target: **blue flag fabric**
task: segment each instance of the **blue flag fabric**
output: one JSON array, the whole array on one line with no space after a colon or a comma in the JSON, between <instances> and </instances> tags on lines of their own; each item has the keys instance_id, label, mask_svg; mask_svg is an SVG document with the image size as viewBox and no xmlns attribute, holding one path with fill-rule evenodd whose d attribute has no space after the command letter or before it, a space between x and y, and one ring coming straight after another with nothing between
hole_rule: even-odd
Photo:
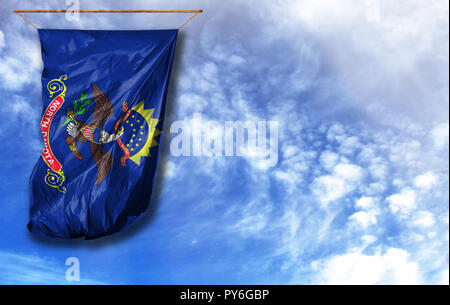
<instances>
[{"instance_id":1,"label":"blue flag fabric","mask_svg":"<svg viewBox=\"0 0 450 305\"><path fill-rule=\"evenodd\" d=\"M42 154L34 168L30 180L31 190L30 194L31 206L28 228L32 233L59 238L73 238L84 237L90 239L108 235L122 230L137 220L145 211L149 203L155 178L171 68L173 60L178 30L108 31L39 29L44 67L42 78L43 109L40 127L44 141L44 148Z\"/></svg>"}]
</instances>

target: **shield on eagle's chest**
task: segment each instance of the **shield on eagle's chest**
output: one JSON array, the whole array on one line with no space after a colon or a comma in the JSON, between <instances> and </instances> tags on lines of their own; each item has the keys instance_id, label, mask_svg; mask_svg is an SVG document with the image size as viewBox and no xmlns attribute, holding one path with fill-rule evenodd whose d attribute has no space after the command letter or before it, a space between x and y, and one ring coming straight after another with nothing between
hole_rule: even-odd
<instances>
[{"instance_id":1,"label":"shield on eagle's chest","mask_svg":"<svg viewBox=\"0 0 450 305\"><path fill-rule=\"evenodd\" d=\"M122 230L139 218L148 206L156 173L167 92L178 30L131 31L39 30L44 66L42 77L44 107L40 126L45 148L31 175L31 212L28 227L31 232L42 235L64 238L96 238Z\"/></svg>"}]
</instances>

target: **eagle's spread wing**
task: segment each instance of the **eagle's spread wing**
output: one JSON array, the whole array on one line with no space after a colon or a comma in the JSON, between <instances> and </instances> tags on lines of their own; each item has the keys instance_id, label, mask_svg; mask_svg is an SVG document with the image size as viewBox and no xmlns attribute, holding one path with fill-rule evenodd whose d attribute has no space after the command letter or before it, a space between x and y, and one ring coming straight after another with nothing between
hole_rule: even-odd
<instances>
[{"instance_id":1,"label":"eagle's spread wing","mask_svg":"<svg viewBox=\"0 0 450 305\"><path fill-rule=\"evenodd\" d=\"M104 92L100 89L94 84L92 84L94 101L95 101L95 105L93 117L92 124L98 128L102 129L105 122L113 113L113 107L111 102Z\"/></svg>"},{"instance_id":2,"label":"eagle's spread wing","mask_svg":"<svg viewBox=\"0 0 450 305\"><path fill-rule=\"evenodd\" d=\"M113 156L107 151L102 147L102 145L91 142L90 145L90 149L93 157L96 163L97 171L97 179L95 183L96 184L98 184L102 182L108 174L112 166L113 160Z\"/></svg>"},{"instance_id":3,"label":"eagle's spread wing","mask_svg":"<svg viewBox=\"0 0 450 305\"><path fill-rule=\"evenodd\" d=\"M92 84L93 91L93 95L95 103L94 113L93 115L92 124L98 128L102 129L105 122L108 118L112 116L113 112L113 107L111 102L108 97L104 94L102 90L98 88L95 84ZM111 169L113 161L113 156L107 151L102 147L102 145L91 142L90 145L90 149L93 157L96 163L97 171L97 179L95 184L98 184L102 182L108 174Z\"/></svg>"}]
</instances>

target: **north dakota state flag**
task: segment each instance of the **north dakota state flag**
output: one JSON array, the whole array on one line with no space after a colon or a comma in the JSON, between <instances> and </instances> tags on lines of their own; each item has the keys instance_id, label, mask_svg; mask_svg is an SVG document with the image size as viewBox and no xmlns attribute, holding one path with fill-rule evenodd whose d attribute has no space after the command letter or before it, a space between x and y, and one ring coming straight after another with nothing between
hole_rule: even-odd
<instances>
[{"instance_id":1,"label":"north dakota state flag","mask_svg":"<svg viewBox=\"0 0 450 305\"><path fill-rule=\"evenodd\" d=\"M39 29L44 67L42 78L43 109L40 127L42 133L44 149L30 177L31 190L30 195L31 204L29 230L36 234L62 238L96 238L122 230L134 222L144 213L149 203L156 173L165 106L178 30L126 31L54 30Z\"/></svg>"}]
</instances>

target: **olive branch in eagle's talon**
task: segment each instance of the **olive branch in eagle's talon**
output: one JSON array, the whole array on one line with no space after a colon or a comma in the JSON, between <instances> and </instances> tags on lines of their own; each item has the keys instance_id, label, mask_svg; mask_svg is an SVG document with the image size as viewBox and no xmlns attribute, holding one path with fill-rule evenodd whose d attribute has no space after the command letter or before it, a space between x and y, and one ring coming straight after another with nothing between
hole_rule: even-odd
<instances>
[{"instance_id":1,"label":"olive branch in eagle's talon","mask_svg":"<svg viewBox=\"0 0 450 305\"><path fill-rule=\"evenodd\" d=\"M78 127L77 129L78 123L76 117L86 113L88 104L89 106L93 101L90 99L86 99L88 93L84 92L80 94L80 104L77 99L72 101L73 105L72 109L68 111L66 121L60 126L62 127L69 123L66 129L69 134L65 140L68 145L70 150L74 152L75 157L80 160L82 160L82 155L77 149L75 140L79 134Z\"/></svg>"},{"instance_id":2,"label":"olive branch in eagle's talon","mask_svg":"<svg viewBox=\"0 0 450 305\"><path fill-rule=\"evenodd\" d=\"M67 120L60 126L64 126L70 122L73 121L76 123L75 117L86 113L87 109L85 108L93 102L90 98L86 100L87 94L86 92L82 92L80 96L80 103L79 105L77 99L76 99L72 101L73 105L72 109L68 111L67 116Z\"/></svg>"}]
</instances>

